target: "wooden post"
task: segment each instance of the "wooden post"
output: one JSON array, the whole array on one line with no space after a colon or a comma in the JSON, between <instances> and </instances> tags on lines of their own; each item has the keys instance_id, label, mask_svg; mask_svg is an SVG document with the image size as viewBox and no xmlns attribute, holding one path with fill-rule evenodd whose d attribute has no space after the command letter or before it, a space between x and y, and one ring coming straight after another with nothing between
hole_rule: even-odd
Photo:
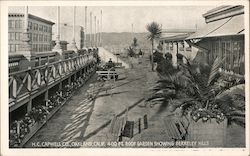
<instances>
[{"instance_id":1,"label":"wooden post","mask_svg":"<svg viewBox=\"0 0 250 156\"><path fill-rule=\"evenodd\" d=\"M28 114L31 110L32 108L32 99L33 98L29 97L29 100L27 104L27 112Z\"/></svg>"},{"instance_id":2,"label":"wooden post","mask_svg":"<svg viewBox=\"0 0 250 156\"><path fill-rule=\"evenodd\" d=\"M13 82L12 87L12 94L15 99L17 96L17 83L15 78L14 77L12 84Z\"/></svg>"},{"instance_id":3,"label":"wooden post","mask_svg":"<svg viewBox=\"0 0 250 156\"><path fill-rule=\"evenodd\" d=\"M139 118L138 121L138 132L141 133L141 118Z\"/></svg>"},{"instance_id":4,"label":"wooden post","mask_svg":"<svg viewBox=\"0 0 250 156\"><path fill-rule=\"evenodd\" d=\"M82 73L83 73L81 68L80 71L80 77L82 77Z\"/></svg>"},{"instance_id":5,"label":"wooden post","mask_svg":"<svg viewBox=\"0 0 250 156\"><path fill-rule=\"evenodd\" d=\"M37 81L38 85L41 85L41 74L39 70L37 70L38 74L37 72Z\"/></svg>"},{"instance_id":6,"label":"wooden post","mask_svg":"<svg viewBox=\"0 0 250 156\"><path fill-rule=\"evenodd\" d=\"M68 83L70 86L71 82L71 75L68 79Z\"/></svg>"},{"instance_id":7,"label":"wooden post","mask_svg":"<svg viewBox=\"0 0 250 156\"><path fill-rule=\"evenodd\" d=\"M59 84L59 92L62 97L62 81L60 81Z\"/></svg>"},{"instance_id":8,"label":"wooden post","mask_svg":"<svg viewBox=\"0 0 250 156\"><path fill-rule=\"evenodd\" d=\"M144 129L147 129L148 127L147 115L144 115Z\"/></svg>"},{"instance_id":9,"label":"wooden post","mask_svg":"<svg viewBox=\"0 0 250 156\"><path fill-rule=\"evenodd\" d=\"M38 57L38 66L41 66L41 57Z\"/></svg>"},{"instance_id":10,"label":"wooden post","mask_svg":"<svg viewBox=\"0 0 250 156\"><path fill-rule=\"evenodd\" d=\"M48 88L45 92L45 106L48 106L48 91L49 93Z\"/></svg>"},{"instance_id":11,"label":"wooden post","mask_svg":"<svg viewBox=\"0 0 250 156\"><path fill-rule=\"evenodd\" d=\"M76 81L77 77L77 73L78 72L74 73L74 81Z\"/></svg>"}]
</instances>

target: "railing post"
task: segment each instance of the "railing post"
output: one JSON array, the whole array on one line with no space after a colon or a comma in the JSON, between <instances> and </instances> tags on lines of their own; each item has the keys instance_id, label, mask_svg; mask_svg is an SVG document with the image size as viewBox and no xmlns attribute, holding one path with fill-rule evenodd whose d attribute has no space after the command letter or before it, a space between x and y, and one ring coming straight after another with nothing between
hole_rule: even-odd
<instances>
[{"instance_id":1,"label":"railing post","mask_svg":"<svg viewBox=\"0 0 250 156\"><path fill-rule=\"evenodd\" d=\"M56 78L56 72L55 65L52 66L52 70L53 72L52 73L54 78Z\"/></svg>"},{"instance_id":2,"label":"railing post","mask_svg":"<svg viewBox=\"0 0 250 156\"><path fill-rule=\"evenodd\" d=\"M27 86L27 87L30 93L32 90L32 85L31 74L31 70L29 70L28 73Z\"/></svg>"},{"instance_id":3,"label":"railing post","mask_svg":"<svg viewBox=\"0 0 250 156\"><path fill-rule=\"evenodd\" d=\"M12 84L13 82L12 87L12 94L15 99L17 96L17 83L15 78L13 76L13 80Z\"/></svg>"},{"instance_id":4,"label":"railing post","mask_svg":"<svg viewBox=\"0 0 250 156\"><path fill-rule=\"evenodd\" d=\"M37 70L38 74L37 72L37 81L38 85L41 85L41 74L39 70Z\"/></svg>"},{"instance_id":5,"label":"railing post","mask_svg":"<svg viewBox=\"0 0 250 156\"><path fill-rule=\"evenodd\" d=\"M62 66L61 62L59 62L58 66L58 70L61 78L62 72Z\"/></svg>"}]
</instances>

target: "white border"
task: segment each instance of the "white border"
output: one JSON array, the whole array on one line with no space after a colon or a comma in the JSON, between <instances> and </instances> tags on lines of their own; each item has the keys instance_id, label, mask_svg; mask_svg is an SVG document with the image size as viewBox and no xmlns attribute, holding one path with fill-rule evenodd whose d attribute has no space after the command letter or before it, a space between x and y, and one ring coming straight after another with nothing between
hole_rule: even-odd
<instances>
[{"instance_id":1,"label":"white border","mask_svg":"<svg viewBox=\"0 0 250 156\"><path fill-rule=\"evenodd\" d=\"M26 5L31 6L57 6L58 4L61 6L129 6L174 6L178 5L187 6L208 6L217 5L215 6L224 5L245 5L245 56L246 62L245 66L246 70L246 113L246 121L249 121L249 1L245 0L240 1L232 0L230 1L31 1L0 1L1 7L1 13L0 11L1 19L1 51L0 55L1 61L1 79L0 83L1 93L0 97L1 101L1 154L6 155L66 155L122 155L120 156L135 155L142 154L146 156L149 155L164 155L168 154L175 155L225 155L229 156L242 155L249 155L249 124L250 123L246 122L246 148L192 148L188 149L178 148L171 149L153 148L121 148L117 149L105 148L107 149L100 148L96 148L66 149L9 149L8 146L8 126L8 48L7 44L8 32L8 6L22 6Z\"/></svg>"}]
</instances>

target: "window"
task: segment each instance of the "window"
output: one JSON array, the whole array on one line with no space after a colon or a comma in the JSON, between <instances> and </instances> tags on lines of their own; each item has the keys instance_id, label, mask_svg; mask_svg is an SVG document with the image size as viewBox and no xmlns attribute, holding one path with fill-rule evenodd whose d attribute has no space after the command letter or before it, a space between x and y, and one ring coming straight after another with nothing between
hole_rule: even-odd
<instances>
[{"instance_id":1,"label":"window","mask_svg":"<svg viewBox=\"0 0 250 156\"><path fill-rule=\"evenodd\" d=\"M19 29L23 27L23 21L21 20L15 20L15 28L19 28Z\"/></svg>"},{"instance_id":2,"label":"window","mask_svg":"<svg viewBox=\"0 0 250 156\"><path fill-rule=\"evenodd\" d=\"M12 32L8 34L11 34L9 36L9 40L15 40L15 33Z\"/></svg>"},{"instance_id":3,"label":"window","mask_svg":"<svg viewBox=\"0 0 250 156\"><path fill-rule=\"evenodd\" d=\"M8 45L8 52L10 52L10 49L11 45L9 43Z\"/></svg>"},{"instance_id":4,"label":"window","mask_svg":"<svg viewBox=\"0 0 250 156\"><path fill-rule=\"evenodd\" d=\"M43 35L41 34L39 34L39 41L43 41Z\"/></svg>"},{"instance_id":5,"label":"window","mask_svg":"<svg viewBox=\"0 0 250 156\"><path fill-rule=\"evenodd\" d=\"M32 51L37 52L38 51L37 47L38 49L38 45L37 44L33 44L32 47Z\"/></svg>"},{"instance_id":6,"label":"window","mask_svg":"<svg viewBox=\"0 0 250 156\"><path fill-rule=\"evenodd\" d=\"M41 46L42 45L38 44L38 52L41 52Z\"/></svg>"},{"instance_id":7,"label":"window","mask_svg":"<svg viewBox=\"0 0 250 156\"><path fill-rule=\"evenodd\" d=\"M33 30L38 30L38 24L34 23L33 24Z\"/></svg>"},{"instance_id":8,"label":"window","mask_svg":"<svg viewBox=\"0 0 250 156\"><path fill-rule=\"evenodd\" d=\"M38 34L33 34L33 41L38 41Z\"/></svg>"},{"instance_id":9,"label":"window","mask_svg":"<svg viewBox=\"0 0 250 156\"><path fill-rule=\"evenodd\" d=\"M30 33L29 32L28 37L30 40L31 42L32 40L32 34Z\"/></svg>"},{"instance_id":10,"label":"window","mask_svg":"<svg viewBox=\"0 0 250 156\"><path fill-rule=\"evenodd\" d=\"M8 22L10 30L11 29L15 27L15 21L14 20L10 20Z\"/></svg>"},{"instance_id":11,"label":"window","mask_svg":"<svg viewBox=\"0 0 250 156\"><path fill-rule=\"evenodd\" d=\"M34 46L34 51L37 52L38 50L38 45L36 43Z\"/></svg>"},{"instance_id":12,"label":"window","mask_svg":"<svg viewBox=\"0 0 250 156\"><path fill-rule=\"evenodd\" d=\"M15 23L15 28L20 28L20 25L19 20L16 20Z\"/></svg>"},{"instance_id":13,"label":"window","mask_svg":"<svg viewBox=\"0 0 250 156\"><path fill-rule=\"evenodd\" d=\"M43 25L39 25L39 31L43 31Z\"/></svg>"},{"instance_id":14,"label":"window","mask_svg":"<svg viewBox=\"0 0 250 156\"><path fill-rule=\"evenodd\" d=\"M15 51L19 51L19 45L17 43L15 46Z\"/></svg>"},{"instance_id":15,"label":"window","mask_svg":"<svg viewBox=\"0 0 250 156\"><path fill-rule=\"evenodd\" d=\"M32 22L28 21L28 29L31 30L32 30Z\"/></svg>"},{"instance_id":16,"label":"window","mask_svg":"<svg viewBox=\"0 0 250 156\"><path fill-rule=\"evenodd\" d=\"M22 33L15 33L15 40L20 40L20 34Z\"/></svg>"},{"instance_id":17,"label":"window","mask_svg":"<svg viewBox=\"0 0 250 156\"><path fill-rule=\"evenodd\" d=\"M44 32L48 32L48 27L46 26L44 26Z\"/></svg>"},{"instance_id":18,"label":"window","mask_svg":"<svg viewBox=\"0 0 250 156\"><path fill-rule=\"evenodd\" d=\"M16 50L15 49L15 45L14 44L10 44L10 52L15 52Z\"/></svg>"}]
</instances>

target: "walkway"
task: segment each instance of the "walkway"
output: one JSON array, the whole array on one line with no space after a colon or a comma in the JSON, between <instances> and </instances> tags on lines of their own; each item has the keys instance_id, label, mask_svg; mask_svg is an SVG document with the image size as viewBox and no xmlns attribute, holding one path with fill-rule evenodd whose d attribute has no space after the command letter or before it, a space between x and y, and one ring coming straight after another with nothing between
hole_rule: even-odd
<instances>
[{"instance_id":1,"label":"walkway","mask_svg":"<svg viewBox=\"0 0 250 156\"><path fill-rule=\"evenodd\" d=\"M100 84L101 82L96 81L97 76L95 75L87 84L77 91L75 95L52 117L42 129L37 132L34 136L24 147L34 147L31 143L42 142L70 142L77 141L75 142L84 141L106 141L106 132L109 124L114 114L123 115L127 107L134 110L129 112L129 119L137 119L143 116L144 113L149 112L149 108L145 107L143 101L145 93L146 95L145 89L146 91L148 81L147 77L152 77L149 73L149 68L147 63L143 63L139 67L132 69L120 69L121 75L119 76L119 80L115 82L115 87L112 91L114 96L109 95L110 91L108 91L108 95L105 91L99 93L94 101L88 100L85 94L91 83Z\"/></svg>"}]
</instances>

